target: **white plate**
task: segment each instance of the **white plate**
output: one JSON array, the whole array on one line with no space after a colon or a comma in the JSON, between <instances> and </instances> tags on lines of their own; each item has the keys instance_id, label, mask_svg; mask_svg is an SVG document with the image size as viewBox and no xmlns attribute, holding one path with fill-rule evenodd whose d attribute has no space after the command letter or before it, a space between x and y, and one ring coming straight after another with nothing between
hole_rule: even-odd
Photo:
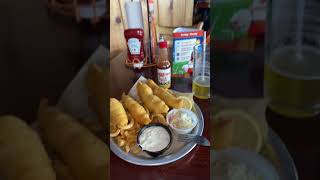
<instances>
[{"instance_id":1,"label":"white plate","mask_svg":"<svg viewBox=\"0 0 320 180\"><path fill-rule=\"evenodd\" d=\"M298 180L298 173L294 162L284 143L282 141L280 137L270 128L269 129L268 137L268 141L272 146L277 156L280 163L280 165L279 169L277 169L281 180Z\"/></svg>"},{"instance_id":2,"label":"white plate","mask_svg":"<svg viewBox=\"0 0 320 180\"><path fill-rule=\"evenodd\" d=\"M175 143L180 143L173 139L173 142L171 146L164 154L159 156L159 157L154 158L150 156L148 156L145 152L141 152L139 155L135 155L131 153L127 153L122 149L114 142L112 138L110 140L110 147L112 152L120 158L130 163L143 166L156 166L168 164L176 161L182 158L192 151L192 150L196 145L195 143L191 143L183 144L181 148L174 150L173 151L173 146L175 146ZM198 122L197 126L193 129L192 134L201 135L202 135L204 127L204 119L201 111L198 105L194 104L195 109L195 113L197 116L199 121Z\"/></svg>"}]
</instances>

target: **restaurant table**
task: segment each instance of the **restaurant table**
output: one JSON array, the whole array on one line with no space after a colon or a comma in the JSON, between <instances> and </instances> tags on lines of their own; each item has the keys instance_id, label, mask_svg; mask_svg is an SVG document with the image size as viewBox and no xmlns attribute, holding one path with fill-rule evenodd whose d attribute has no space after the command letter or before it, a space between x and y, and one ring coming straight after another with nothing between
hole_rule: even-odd
<instances>
[{"instance_id":1,"label":"restaurant table","mask_svg":"<svg viewBox=\"0 0 320 180\"><path fill-rule=\"evenodd\" d=\"M219 51L217 49L214 53L213 73L212 85L214 94L232 98L240 98L244 97L251 98L263 98L264 60L264 47L259 45L254 52L235 52ZM294 161L297 168L298 174L300 180L313 180L320 179L320 168L319 164L320 160L320 143L319 138L320 116L309 118L296 119L282 116L266 108L266 116L269 126L278 134L285 144Z\"/></svg>"},{"instance_id":2,"label":"restaurant table","mask_svg":"<svg viewBox=\"0 0 320 180\"><path fill-rule=\"evenodd\" d=\"M191 152L181 159L177 161L167 165L158 166L152 167L140 166L129 163L121 159L111 152L110 157L110 175L111 179L124 180L130 179L135 180L177 180L181 179L186 180L191 180L195 179L208 180L210 179L210 151L209 147L204 147L196 146ZM127 93L136 81L141 75L156 80L156 68L145 68L140 72L136 72L131 68L126 67L124 63L127 56L125 51L118 56L111 60L110 65L110 96L115 98L120 99L122 93ZM195 101L199 106L203 113L205 124L203 135L209 139L209 129L210 107L210 100L202 100L194 98ZM191 92L192 83L192 79L179 79L173 78L171 88L172 89L184 92Z\"/></svg>"},{"instance_id":3,"label":"restaurant table","mask_svg":"<svg viewBox=\"0 0 320 180\"><path fill-rule=\"evenodd\" d=\"M49 103L54 105L64 90L91 55L100 44L107 46L107 39L108 35L107 20L98 24L94 27L88 22L83 21L79 24L73 19L68 18L61 16L48 14L44 1L35 0L18 2L9 0L4 0L0 2L1 21L0 38L0 115L7 114L14 114L29 122L34 122L38 106L41 98L46 97L49 99Z\"/></svg>"}]
</instances>

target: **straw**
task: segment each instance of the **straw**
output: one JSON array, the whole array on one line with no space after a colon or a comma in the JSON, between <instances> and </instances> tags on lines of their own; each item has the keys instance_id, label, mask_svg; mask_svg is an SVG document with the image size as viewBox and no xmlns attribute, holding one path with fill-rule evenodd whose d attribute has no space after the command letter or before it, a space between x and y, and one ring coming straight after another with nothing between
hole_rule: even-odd
<instances>
[{"instance_id":1,"label":"straw","mask_svg":"<svg viewBox=\"0 0 320 180\"><path fill-rule=\"evenodd\" d=\"M205 68L206 54L206 31L204 31L203 47L203 53L202 57L203 55L202 59L203 57L202 72L202 80L204 81Z\"/></svg>"},{"instance_id":2,"label":"straw","mask_svg":"<svg viewBox=\"0 0 320 180\"><path fill-rule=\"evenodd\" d=\"M302 36L303 30L304 16L305 0L298 0L297 8L298 13L297 14L297 32L296 41L297 54L296 54L298 59L301 59L303 55L302 54L302 48L303 34Z\"/></svg>"}]
</instances>

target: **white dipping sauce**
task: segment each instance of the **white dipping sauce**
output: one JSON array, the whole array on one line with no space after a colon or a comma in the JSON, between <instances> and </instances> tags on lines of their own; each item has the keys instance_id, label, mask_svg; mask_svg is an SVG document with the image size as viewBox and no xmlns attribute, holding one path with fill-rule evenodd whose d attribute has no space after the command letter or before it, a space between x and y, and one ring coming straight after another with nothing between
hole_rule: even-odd
<instances>
[{"instance_id":1,"label":"white dipping sauce","mask_svg":"<svg viewBox=\"0 0 320 180\"><path fill-rule=\"evenodd\" d=\"M164 128L160 126L153 126L149 127L144 130L143 131L139 137L139 145L143 148L141 149L146 150L150 152L155 152L160 151L167 147L170 142L170 136L167 130Z\"/></svg>"}]
</instances>

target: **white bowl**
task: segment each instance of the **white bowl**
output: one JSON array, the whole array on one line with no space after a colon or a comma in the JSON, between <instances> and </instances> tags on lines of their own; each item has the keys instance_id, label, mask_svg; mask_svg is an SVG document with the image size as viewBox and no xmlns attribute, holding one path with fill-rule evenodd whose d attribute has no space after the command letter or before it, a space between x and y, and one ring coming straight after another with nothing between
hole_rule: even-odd
<instances>
[{"instance_id":1,"label":"white bowl","mask_svg":"<svg viewBox=\"0 0 320 180\"><path fill-rule=\"evenodd\" d=\"M169 112L166 117L166 120L170 127L174 132L174 133L183 134L187 134L191 132L194 129L198 122L198 119L196 115L193 111L187 109L183 109L183 108L181 109L173 109L170 111ZM192 121L193 122L192 127L188 128L178 128L174 127L171 123L171 119L172 115L178 112L180 112L178 111L186 113L191 117Z\"/></svg>"},{"instance_id":2,"label":"white bowl","mask_svg":"<svg viewBox=\"0 0 320 180\"><path fill-rule=\"evenodd\" d=\"M211 163L211 178L220 179L222 179L223 175L222 177L215 175L215 171L217 173L221 173L221 170L218 171L213 169L215 168L214 164L217 162L222 162L222 161L230 163L232 162L237 163L241 163L245 164L247 168L256 172L260 175L261 179L266 180L280 180L279 175L277 171L272 164L259 154L246 150L238 148L229 148L231 149L227 149L219 151L210 150Z\"/></svg>"}]
</instances>

